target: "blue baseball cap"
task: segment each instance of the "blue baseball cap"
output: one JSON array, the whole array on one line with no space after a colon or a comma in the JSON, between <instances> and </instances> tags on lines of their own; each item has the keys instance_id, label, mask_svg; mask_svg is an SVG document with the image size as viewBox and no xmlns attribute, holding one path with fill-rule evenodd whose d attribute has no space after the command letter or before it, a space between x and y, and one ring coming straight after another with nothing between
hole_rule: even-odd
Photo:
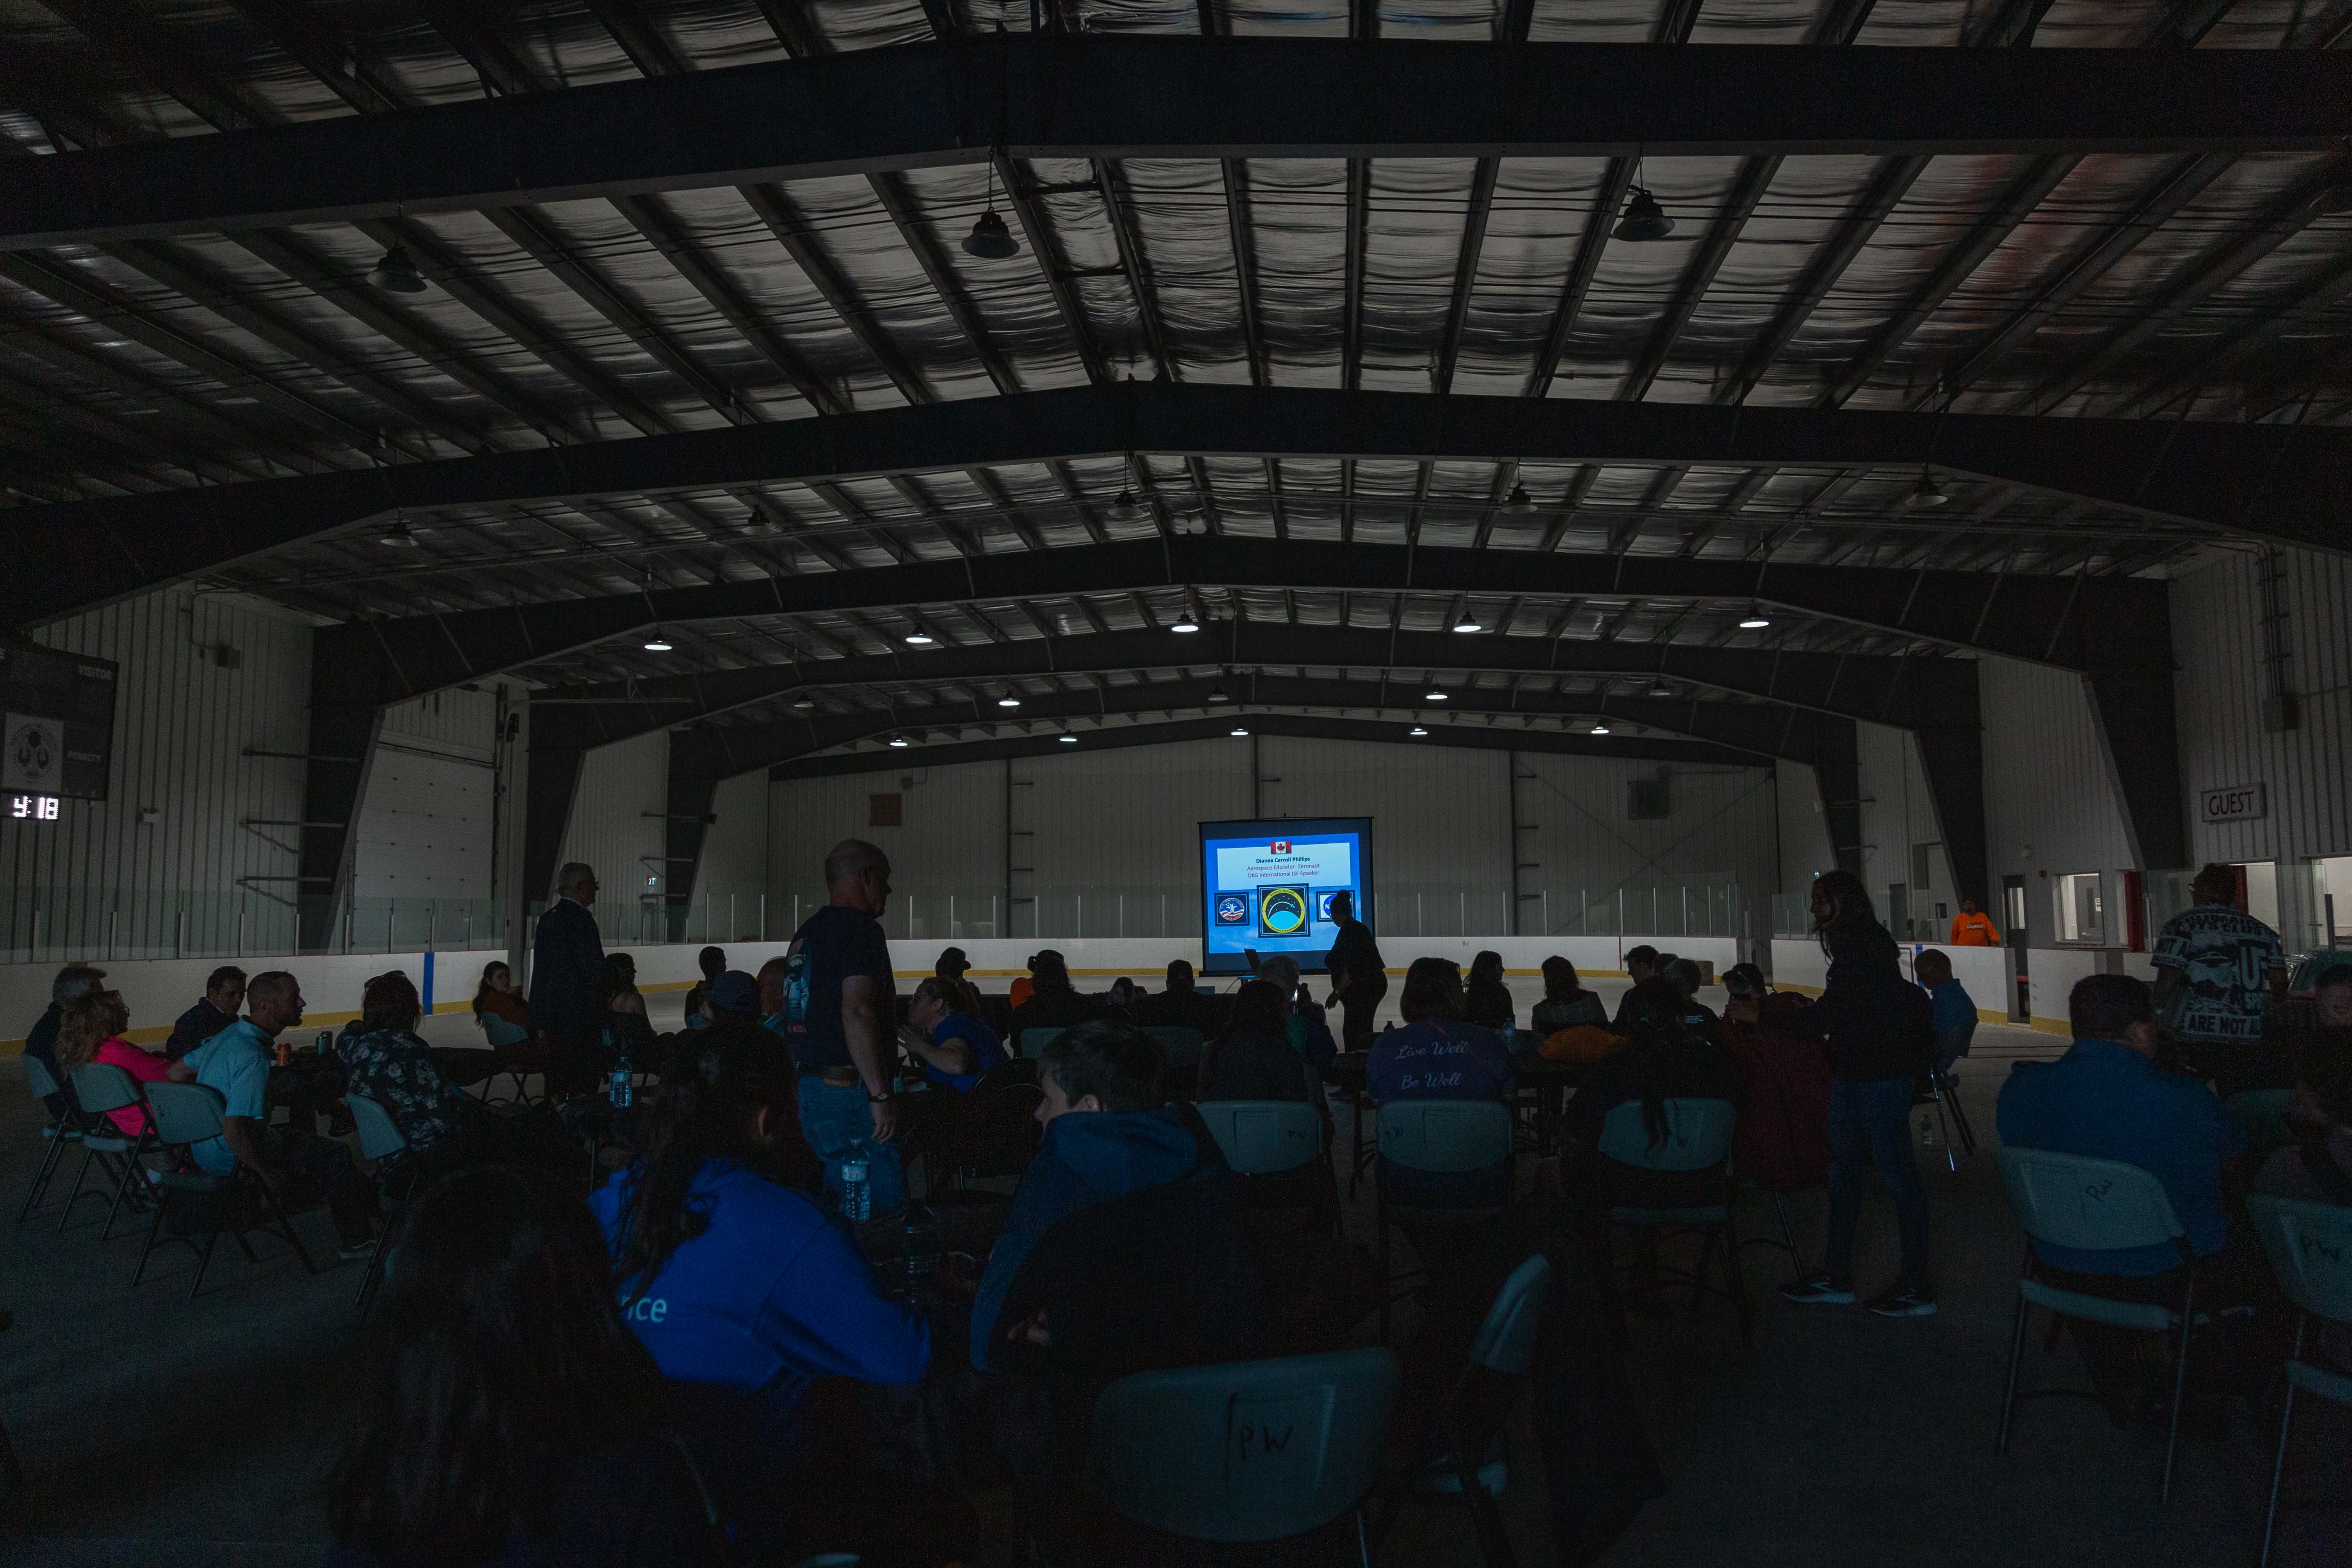
<instances>
[{"instance_id":1,"label":"blue baseball cap","mask_svg":"<svg viewBox=\"0 0 2352 1568\"><path fill-rule=\"evenodd\" d=\"M742 1014L758 1014L761 1005L758 983L752 975L739 970L729 970L722 973L713 980L706 994L711 1006L717 1010Z\"/></svg>"}]
</instances>

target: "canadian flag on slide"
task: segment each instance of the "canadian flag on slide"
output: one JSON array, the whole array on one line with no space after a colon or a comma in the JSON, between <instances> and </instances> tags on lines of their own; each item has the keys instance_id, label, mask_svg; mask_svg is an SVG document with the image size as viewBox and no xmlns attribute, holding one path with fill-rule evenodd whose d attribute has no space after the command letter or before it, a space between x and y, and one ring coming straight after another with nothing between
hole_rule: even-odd
<instances>
[{"instance_id":1,"label":"canadian flag on slide","mask_svg":"<svg viewBox=\"0 0 2352 1568\"><path fill-rule=\"evenodd\" d=\"M1271 843L1271 853L1279 856L1291 854L1291 842L1286 840L1276 840Z\"/></svg>"}]
</instances>

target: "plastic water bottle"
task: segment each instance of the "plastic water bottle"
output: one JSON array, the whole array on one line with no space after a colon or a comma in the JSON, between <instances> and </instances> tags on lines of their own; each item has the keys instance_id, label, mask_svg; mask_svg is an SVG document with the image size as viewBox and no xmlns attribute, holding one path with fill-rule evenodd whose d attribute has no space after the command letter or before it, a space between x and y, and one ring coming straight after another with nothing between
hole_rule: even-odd
<instances>
[{"instance_id":1,"label":"plastic water bottle","mask_svg":"<svg viewBox=\"0 0 2352 1568\"><path fill-rule=\"evenodd\" d=\"M1932 1110L1920 1113L1918 1123L1920 1147L1933 1149L1937 1143L1935 1119Z\"/></svg>"},{"instance_id":2,"label":"plastic water bottle","mask_svg":"<svg viewBox=\"0 0 2352 1568\"><path fill-rule=\"evenodd\" d=\"M863 1225L872 1216L872 1198L868 1163L862 1158L844 1161L840 1169L841 1190L840 1211L843 1217L854 1224Z\"/></svg>"},{"instance_id":3,"label":"plastic water bottle","mask_svg":"<svg viewBox=\"0 0 2352 1568\"><path fill-rule=\"evenodd\" d=\"M330 1053L332 1048L333 1038L331 1031L320 1030L317 1037L315 1047L317 1052L322 1056Z\"/></svg>"},{"instance_id":4,"label":"plastic water bottle","mask_svg":"<svg viewBox=\"0 0 2352 1568\"><path fill-rule=\"evenodd\" d=\"M909 1301L921 1303L934 1293L941 1262L941 1233L935 1215L925 1205L909 1203L904 1211L905 1271L905 1296Z\"/></svg>"},{"instance_id":5,"label":"plastic water bottle","mask_svg":"<svg viewBox=\"0 0 2352 1568\"><path fill-rule=\"evenodd\" d=\"M610 1103L616 1109L627 1108L632 1104L634 1089L631 1064L627 1056L624 1052L613 1070L609 1093Z\"/></svg>"}]
</instances>

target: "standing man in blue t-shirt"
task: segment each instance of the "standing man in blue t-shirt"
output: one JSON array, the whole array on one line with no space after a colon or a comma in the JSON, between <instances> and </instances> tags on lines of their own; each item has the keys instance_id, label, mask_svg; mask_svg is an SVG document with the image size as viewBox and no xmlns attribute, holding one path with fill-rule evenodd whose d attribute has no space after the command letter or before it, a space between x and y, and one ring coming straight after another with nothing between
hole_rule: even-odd
<instances>
[{"instance_id":1,"label":"standing man in blue t-shirt","mask_svg":"<svg viewBox=\"0 0 2352 1568\"><path fill-rule=\"evenodd\" d=\"M890 1072L896 1027L896 981L880 918L889 893L889 861L877 846L852 838L835 846L824 863L829 901L801 925L785 954L782 997L784 1031L801 1071L796 1092L803 1133L824 1165L827 1193L839 1196L843 1162L866 1161L876 1216L903 1208L906 1194Z\"/></svg>"}]
</instances>

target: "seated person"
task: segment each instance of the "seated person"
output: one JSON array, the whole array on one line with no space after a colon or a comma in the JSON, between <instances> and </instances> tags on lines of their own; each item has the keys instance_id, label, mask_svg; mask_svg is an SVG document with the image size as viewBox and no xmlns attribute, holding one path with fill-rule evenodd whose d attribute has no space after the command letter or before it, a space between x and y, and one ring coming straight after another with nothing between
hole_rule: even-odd
<instances>
[{"instance_id":1,"label":"seated person","mask_svg":"<svg viewBox=\"0 0 2352 1568\"><path fill-rule=\"evenodd\" d=\"M1244 983L1235 999L1231 1027L1205 1047L1199 1064L1196 1098L1202 1100L1314 1100L1308 1067L1287 1037L1289 1021L1277 986L1265 978Z\"/></svg>"},{"instance_id":2,"label":"seated person","mask_svg":"<svg viewBox=\"0 0 2352 1568\"><path fill-rule=\"evenodd\" d=\"M1504 977L1501 954L1492 951L1481 951L1473 960L1465 989L1463 1016L1468 1022L1493 1029L1509 1030L1515 1026L1516 1006Z\"/></svg>"},{"instance_id":3,"label":"seated person","mask_svg":"<svg viewBox=\"0 0 2352 1568\"><path fill-rule=\"evenodd\" d=\"M174 1062L235 1021L243 1001L247 975L236 965L223 965L213 971L207 980L205 994L178 1017L163 1052L165 1060Z\"/></svg>"},{"instance_id":4,"label":"seated person","mask_svg":"<svg viewBox=\"0 0 2352 1568\"><path fill-rule=\"evenodd\" d=\"M1977 1017L1976 1005L1965 987L1954 975L1950 957L1940 950L1927 949L1919 952L1914 965L1918 984L1930 994L1931 1025L1935 1038L1934 1075L1939 1079L1948 1074L1955 1062L1968 1051Z\"/></svg>"},{"instance_id":5,"label":"seated person","mask_svg":"<svg viewBox=\"0 0 2352 1568\"><path fill-rule=\"evenodd\" d=\"M702 978L688 990L683 1004L683 1026L689 1029L707 1028L709 1021L703 1011L703 1004L710 984L727 969L724 950L714 945L707 945L698 953L698 965Z\"/></svg>"},{"instance_id":6,"label":"seated person","mask_svg":"<svg viewBox=\"0 0 2352 1568\"><path fill-rule=\"evenodd\" d=\"M971 1358L982 1371L1035 1362L1042 1352L1055 1368L1089 1378L1109 1378L1152 1367L1244 1357L1254 1352L1265 1312L1261 1278L1239 1224L1229 1172L1213 1139L1190 1109L1163 1103L1164 1055L1157 1042L1130 1026L1107 1019L1076 1026L1047 1046L1040 1059L1038 1119L1045 1133L1014 1194L1005 1230L991 1256L971 1313Z\"/></svg>"},{"instance_id":7,"label":"seated person","mask_svg":"<svg viewBox=\"0 0 2352 1568\"><path fill-rule=\"evenodd\" d=\"M1598 995L1583 988L1574 964L1563 956L1547 957L1541 965L1546 996L1531 1011L1531 1029L1539 1037L1547 1037L1567 1028L1579 1026L1605 1026L1610 1016Z\"/></svg>"},{"instance_id":8,"label":"seated person","mask_svg":"<svg viewBox=\"0 0 2352 1568\"><path fill-rule=\"evenodd\" d=\"M1366 1089L1377 1105L1409 1100L1484 1100L1507 1103L1512 1089L1512 1065L1500 1039L1489 1029L1462 1021L1463 990L1458 966L1444 959L1421 958L1410 967L1399 1002L1405 1025L1388 1028L1375 1038L1366 1072ZM1379 1173L1391 1200L1427 1205L1474 1207L1508 1204L1512 1195L1512 1170L1508 1158L1486 1171L1433 1173L1393 1167L1382 1157Z\"/></svg>"},{"instance_id":9,"label":"seated person","mask_svg":"<svg viewBox=\"0 0 2352 1568\"><path fill-rule=\"evenodd\" d=\"M1828 1118L1832 1079L1820 1037L1801 1022L1808 1000L1796 993L1774 993L1756 964L1741 963L1725 973L1729 999L1717 1033L1740 1075L1745 1092L1734 1142L1734 1160L1742 1180L1771 1192L1793 1192L1825 1183L1830 1161Z\"/></svg>"},{"instance_id":10,"label":"seated person","mask_svg":"<svg viewBox=\"0 0 2352 1568\"><path fill-rule=\"evenodd\" d=\"M1338 1045L1329 1027L1325 1006L1313 1001L1311 988L1303 984L1297 959L1280 954L1262 964L1258 978L1271 984L1284 1001L1285 1032L1291 1046L1318 1075L1338 1053Z\"/></svg>"},{"instance_id":11,"label":"seated person","mask_svg":"<svg viewBox=\"0 0 2352 1568\"><path fill-rule=\"evenodd\" d=\"M82 1116L75 1100L67 1073L60 1068L57 1050L64 1007L72 1000L100 987L106 972L85 965L71 963L60 969L52 982L50 1005L27 1032L23 1054L41 1064L59 1084L59 1093L45 1097L44 1104L53 1123L76 1131L99 1131L99 1118Z\"/></svg>"},{"instance_id":12,"label":"seated person","mask_svg":"<svg viewBox=\"0 0 2352 1568\"><path fill-rule=\"evenodd\" d=\"M484 966L471 1008L478 1017L488 1016L517 1027L529 1028L530 1021L527 1002L507 963L494 960Z\"/></svg>"},{"instance_id":13,"label":"seated person","mask_svg":"<svg viewBox=\"0 0 2352 1568\"><path fill-rule=\"evenodd\" d=\"M1639 944L1623 952L1622 959L1627 975L1634 986L1658 973L1661 955L1655 947L1646 944ZM1630 1010L1633 1005L1633 993L1630 988L1621 999L1618 1009L1612 1022L1612 1031L1622 1036L1628 1032Z\"/></svg>"},{"instance_id":14,"label":"seated person","mask_svg":"<svg viewBox=\"0 0 2352 1568\"><path fill-rule=\"evenodd\" d=\"M1154 1026L1189 1027L1199 1031L1205 1040L1220 1033L1223 1026L1223 1012L1213 995L1197 989L1193 966L1188 962L1181 959L1171 962L1166 970L1166 991L1144 1000L1142 1022Z\"/></svg>"},{"instance_id":15,"label":"seated person","mask_svg":"<svg viewBox=\"0 0 2352 1568\"><path fill-rule=\"evenodd\" d=\"M846 1228L833 1224L809 1195L822 1173L800 1131L792 1052L773 1033L733 1019L681 1039L676 1070L650 1097L641 1157L594 1191L588 1201L611 1249L624 1317L667 1378L685 1386L688 1435L718 1464L712 1489L738 1509L775 1521L787 1515L794 1478L786 1468L804 1396L814 1380L835 1375L888 1386L920 1382L931 1358L930 1331L913 1307L884 1298Z\"/></svg>"},{"instance_id":16,"label":"seated person","mask_svg":"<svg viewBox=\"0 0 2352 1568\"><path fill-rule=\"evenodd\" d=\"M214 1176L228 1179L243 1169L274 1193L288 1214L323 1198L329 1207L346 1258L366 1256L373 1245L374 1194L342 1143L320 1138L299 1118L289 1128L270 1128L268 1092L277 1036L301 1024L305 1003L294 975L277 970L256 975L247 988L247 1016L191 1052L185 1062L199 1082L221 1093L225 1102L222 1133L191 1146L190 1154L199 1167Z\"/></svg>"},{"instance_id":17,"label":"seated person","mask_svg":"<svg viewBox=\"0 0 2352 1568\"><path fill-rule=\"evenodd\" d=\"M625 1563L634 1568L699 1568L709 1561L699 1480L674 1441L675 1404L650 1356L623 1325L604 1239L575 1194L553 1180L495 1166L455 1176L428 1189L412 1208L391 1261L357 1382L356 1406L329 1486L330 1568L388 1568L427 1563L484 1564Z\"/></svg>"},{"instance_id":18,"label":"seated person","mask_svg":"<svg viewBox=\"0 0 2352 1568\"><path fill-rule=\"evenodd\" d=\"M1121 976L1115 980L1104 1001L1107 1015L1132 1022L1141 1022L1136 1016L1136 1010L1144 994L1130 977Z\"/></svg>"},{"instance_id":19,"label":"seated person","mask_svg":"<svg viewBox=\"0 0 2352 1568\"><path fill-rule=\"evenodd\" d=\"M421 999L404 973L378 975L364 987L359 1032L335 1047L345 1074L344 1093L362 1095L382 1105L409 1145L400 1159L425 1161L425 1168L442 1174L480 1152L484 1133L481 1106L450 1082L431 1048L415 1032L422 1015Z\"/></svg>"},{"instance_id":20,"label":"seated person","mask_svg":"<svg viewBox=\"0 0 2352 1568\"><path fill-rule=\"evenodd\" d=\"M1064 1027L1101 1016L1103 1008L1098 999L1080 995L1074 990L1063 954L1055 950L1044 950L1031 956L1027 963L1034 981L1030 996L1014 1007L1011 1025L1015 1047L1028 1029Z\"/></svg>"},{"instance_id":21,"label":"seated person","mask_svg":"<svg viewBox=\"0 0 2352 1568\"><path fill-rule=\"evenodd\" d=\"M1713 1009L1698 1002L1696 995L1704 976L1696 961L1677 957L1661 963L1660 972L1674 985L1683 1003L1682 1022L1691 1028L1703 1029L1713 1035L1720 1021Z\"/></svg>"},{"instance_id":22,"label":"seated person","mask_svg":"<svg viewBox=\"0 0 2352 1568\"><path fill-rule=\"evenodd\" d=\"M2310 1134L2272 1153L2252 1183L2251 1191L2305 1201L2352 1205L2352 1025L2313 1030L2297 1071L2296 1104L2290 1120ZM2344 975L2343 992L2352 995L2352 966L2336 966L2328 975Z\"/></svg>"},{"instance_id":23,"label":"seated person","mask_svg":"<svg viewBox=\"0 0 2352 1568\"><path fill-rule=\"evenodd\" d=\"M2004 1145L2117 1161L2147 1170L2163 1185L2203 1278L2220 1272L2203 1262L2220 1257L2230 1228L2223 1194L2224 1170L2245 1150L2246 1135L2200 1079L2158 1062L2159 1031L2148 986L2134 976L2098 973L2077 982L2069 997L2074 1045L2056 1063L2016 1065L1998 1097L1997 1127ZM2107 1251L2068 1248L2036 1242L2037 1276L2056 1286L2115 1299L2179 1303L2180 1255L2170 1242ZM2067 1324L2114 1419L2127 1422L2146 1407L2155 1390L2140 1387L2135 1332L2070 1320Z\"/></svg>"},{"instance_id":24,"label":"seated person","mask_svg":"<svg viewBox=\"0 0 2352 1568\"><path fill-rule=\"evenodd\" d=\"M651 1060L656 1044L645 1000L636 984L636 972L632 955L617 952L605 957L604 1026L614 1051L630 1058L635 1070L654 1070Z\"/></svg>"},{"instance_id":25,"label":"seated person","mask_svg":"<svg viewBox=\"0 0 2352 1568\"><path fill-rule=\"evenodd\" d=\"M1609 1114L1623 1103L1638 1102L1651 1147L1657 1147L1668 1134L1664 1100L1673 1098L1738 1100L1739 1075L1735 1062L1708 1028L1689 1019L1687 996L1670 978L1654 977L1636 985L1627 1016L1632 1029L1622 1048L1593 1065L1566 1106L1561 1127L1579 1145L1563 1162L1562 1175L1570 1195L1581 1207L1597 1210L1612 1205L1659 1208L1700 1207L1726 1200L1725 1166L1663 1173L1611 1158L1600 1151ZM1652 1312L1658 1310L1660 1230L1643 1226L1635 1233L1635 1259L1630 1298Z\"/></svg>"},{"instance_id":26,"label":"seated person","mask_svg":"<svg viewBox=\"0 0 2352 1568\"><path fill-rule=\"evenodd\" d=\"M968 1011L963 984L934 976L920 982L909 1001L908 1023L900 1028L900 1041L919 1064L926 1079L961 1094L969 1094L983 1075L1010 1058L1000 1039L985 1022Z\"/></svg>"},{"instance_id":27,"label":"seated person","mask_svg":"<svg viewBox=\"0 0 2352 1568\"><path fill-rule=\"evenodd\" d=\"M1609 1113L1626 1101L1640 1101L1653 1147L1666 1135L1662 1100L1670 1098L1739 1100L1739 1076L1737 1064L1710 1031L1688 1021L1688 1004L1679 987L1664 978L1652 978L1635 987L1628 1015L1633 1029L1622 1047L1593 1065L1566 1104L1561 1128L1586 1150L1597 1152ZM1721 1172L1663 1173L1608 1161L1592 1168L1613 1201L1641 1206L1690 1206L1712 1202L1720 1194Z\"/></svg>"},{"instance_id":28,"label":"seated person","mask_svg":"<svg viewBox=\"0 0 2352 1568\"><path fill-rule=\"evenodd\" d=\"M119 991L100 989L84 993L65 1005L55 1056L65 1075L91 1061L121 1068L141 1084L158 1081L192 1082L194 1070L142 1049L122 1037L129 1026L129 1011ZM114 1131L124 1138L137 1139L148 1126L145 1106L136 1105L105 1113Z\"/></svg>"}]
</instances>

